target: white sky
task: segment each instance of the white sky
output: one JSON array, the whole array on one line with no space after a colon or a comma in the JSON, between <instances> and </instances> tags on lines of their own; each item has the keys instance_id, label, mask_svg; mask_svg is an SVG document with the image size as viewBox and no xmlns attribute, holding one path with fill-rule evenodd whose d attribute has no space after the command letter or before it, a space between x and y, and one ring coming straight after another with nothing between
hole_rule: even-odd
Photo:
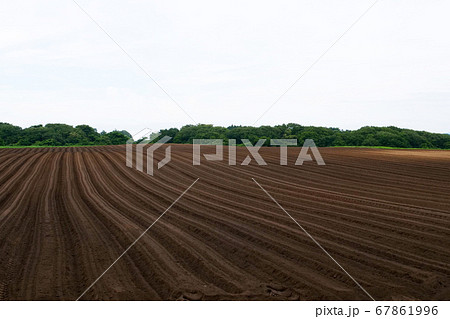
<instances>
[{"instance_id":1,"label":"white sky","mask_svg":"<svg viewBox=\"0 0 450 319\"><path fill-rule=\"evenodd\" d=\"M197 122L219 125L251 125L371 4L374 0L246 1L158 1L76 0ZM126 129L132 133L147 127L154 129L176 127L193 122L70 0L23 0L3 1L0 6L0 122L8 122L24 127L45 123L88 124L101 130ZM355 129L367 125L386 126L390 125L434 132L450 132L450 0L380 0L297 84L257 124L272 125L293 122L301 124Z\"/></svg>"}]
</instances>

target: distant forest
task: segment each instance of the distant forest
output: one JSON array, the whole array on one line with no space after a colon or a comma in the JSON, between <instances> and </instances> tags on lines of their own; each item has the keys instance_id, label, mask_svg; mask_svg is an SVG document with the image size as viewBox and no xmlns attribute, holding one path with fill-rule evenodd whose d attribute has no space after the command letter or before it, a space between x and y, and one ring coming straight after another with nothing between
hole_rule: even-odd
<instances>
[{"instance_id":1,"label":"distant forest","mask_svg":"<svg viewBox=\"0 0 450 319\"><path fill-rule=\"evenodd\" d=\"M332 128L307 126L292 123L283 125L254 127L246 126L234 126L224 127L202 124L184 126L180 129L176 128L164 129L159 132L163 136L167 135L173 137L168 143L192 143L192 139L223 139L225 144L231 139L236 139L237 144L243 144L241 139L248 139L253 145L260 139L267 139L265 145L270 147L270 139L297 139L300 145L306 139L313 139L318 147L337 146L363 146L405 148L427 148L450 149L450 135L425 132L393 127L376 127L368 126L355 130L344 130ZM127 131L98 132L95 128L85 125L72 126L64 124L35 125L25 129L6 123L0 123L0 146L66 146L99 145L114 145L125 144L131 136Z\"/></svg>"},{"instance_id":2,"label":"distant forest","mask_svg":"<svg viewBox=\"0 0 450 319\"><path fill-rule=\"evenodd\" d=\"M75 127L64 124L58 124L36 125L25 129L6 123L0 123L0 146L70 146L83 145L115 145L124 144L131 136L127 131L120 131L104 132L98 133L96 129L86 125L79 125Z\"/></svg>"},{"instance_id":3,"label":"distant forest","mask_svg":"<svg viewBox=\"0 0 450 319\"><path fill-rule=\"evenodd\" d=\"M320 147L337 146L376 146L400 148L427 148L450 149L450 135L433 133L408 129L403 129L391 126L389 127L375 127L369 126L363 127L357 130L343 130L336 128L332 128L308 126L304 126L297 124L292 123L274 126L262 126L258 127L242 126L234 126L224 127L200 124L201 125L190 125L184 126L180 129L175 128L165 129L160 131L162 136L167 135L172 137L169 143L192 143L192 139L223 139L226 144L228 139L236 139L237 144L242 144L241 139L247 139L251 141L253 145L260 139L267 139L264 146L270 146L270 139L297 139L301 144L306 139L313 139L316 145Z\"/></svg>"}]
</instances>

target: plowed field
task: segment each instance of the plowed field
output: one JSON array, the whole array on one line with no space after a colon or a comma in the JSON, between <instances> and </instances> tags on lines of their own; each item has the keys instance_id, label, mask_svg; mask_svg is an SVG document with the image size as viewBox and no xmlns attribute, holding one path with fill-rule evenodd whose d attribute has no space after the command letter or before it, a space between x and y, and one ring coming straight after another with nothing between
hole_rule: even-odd
<instances>
[{"instance_id":1,"label":"plowed field","mask_svg":"<svg viewBox=\"0 0 450 319\"><path fill-rule=\"evenodd\" d=\"M299 166L293 165L300 149L289 147L289 166L279 166L279 148L263 148L260 153L269 165L259 167L254 160L247 166L239 165L247 154L246 148L238 148L238 165L229 167L227 161L208 162L202 157L202 166L192 166L192 145L172 145L172 161L151 176L125 166L125 146L60 148L0 149L0 300L76 300L120 255L152 223L199 177L198 181L102 278L82 296L82 300L345 300L370 300L364 291L283 212L252 179L261 184L329 253L352 276L377 300L450 300L450 151L325 148L319 150L327 165L319 166L312 162ZM163 159L162 149L155 157Z\"/></svg>"}]
</instances>

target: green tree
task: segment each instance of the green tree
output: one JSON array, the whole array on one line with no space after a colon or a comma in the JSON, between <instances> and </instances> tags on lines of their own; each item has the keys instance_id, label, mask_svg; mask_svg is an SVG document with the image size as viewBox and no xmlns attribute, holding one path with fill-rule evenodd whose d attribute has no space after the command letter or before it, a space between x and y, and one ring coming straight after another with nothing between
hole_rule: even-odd
<instances>
[{"instance_id":1,"label":"green tree","mask_svg":"<svg viewBox=\"0 0 450 319\"><path fill-rule=\"evenodd\" d=\"M21 135L22 130L20 127L12 125L8 123L0 123L0 145L4 146L17 144L21 137Z\"/></svg>"},{"instance_id":2,"label":"green tree","mask_svg":"<svg viewBox=\"0 0 450 319\"><path fill-rule=\"evenodd\" d=\"M100 135L95 128L93 128L88 125L77 125L79 126L74 127L82 132L83 132L84 136L90 143L94 143L99 137Z\"/></svg>"},{"instance_id":3,"label":"green tree","mask_svg":"<svg viewBox=\"0 0 450 319\"><path fill-rule=\"evenodd\" d=\"M125 135L121 132L117 131L113 131L111 132L106 134L101 138L106 137L109 141L110 142L106 144L117 145L124 144L128 141L129 137Z\"/></svg>"}]
</instances>

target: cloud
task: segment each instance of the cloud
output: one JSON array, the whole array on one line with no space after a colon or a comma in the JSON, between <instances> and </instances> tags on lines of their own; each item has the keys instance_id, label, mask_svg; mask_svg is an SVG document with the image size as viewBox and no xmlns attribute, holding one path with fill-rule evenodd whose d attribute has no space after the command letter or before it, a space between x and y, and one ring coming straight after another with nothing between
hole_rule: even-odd
<instances>
[{"instance_id":1,"label":"cloud","mask_svg":"<svg viewBox=\"0 0 450 319\"><path fill-rule=\"evenodd\" d=\"M79 1L80 5L162 86L196 121L221 125L239 124L250 125L359 17L372 1L233 1L229 2L185 1L146 2L140 1ZM87 123L104 130L117 128L130 130L148 127L180 126L191 121L100 29L70 1L29 1L5 3L0 14L0 108L2 119L23 126L48 122ZM403 1L381 1L347 34L328 53L258 124L277 124L291 122L347 128L355 128L366 125L394 125L437 132L447 132L449 96L450 42L446 32L450 27L446 14L450 7L445 1Z\"/></svg>"}]
</instances>

